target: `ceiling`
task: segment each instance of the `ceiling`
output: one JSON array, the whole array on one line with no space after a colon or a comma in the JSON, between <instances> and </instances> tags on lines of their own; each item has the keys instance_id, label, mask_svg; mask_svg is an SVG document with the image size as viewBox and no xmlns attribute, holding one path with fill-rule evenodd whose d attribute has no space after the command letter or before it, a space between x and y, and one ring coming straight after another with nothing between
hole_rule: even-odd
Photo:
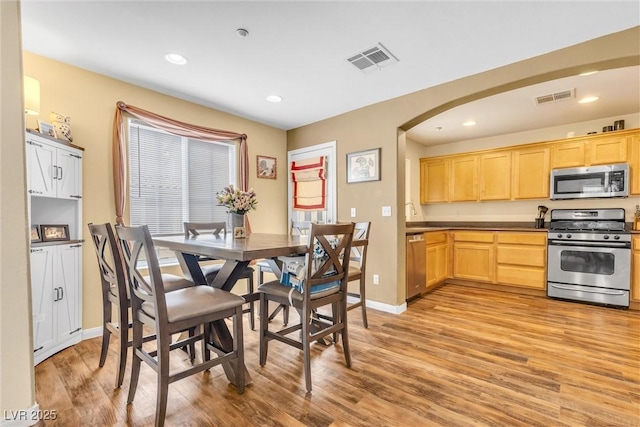
<instances>
[{"instance_id":1,"label":"ceiling","mask_svg":"<svg viewBox=\"0 0 640 427\"><path fill-rule=\"evenodd\" d=\"M295 128L362 107L640 25L640 3L633 1L506 1L393 1L317 1L253 1L61 1L21 0L23 44L25 50L107 76L286 130ZM605 117L638 111L638 68L618 74L601 73L581 78L569 78L503 94L451 110L413 129L411 136L418 141L441 143L461 138L452 131L470 117L478 122L474 132L509 133L528 128L551 126L559 120L588 121L583 110L573 110L569 101L535 108L533 96L576 87L576 96L594 92L601 93L601 101L589 105L590 111L607 108L594 114ZM346 60L356 53L374 46L380 42L399 62L364 73ZM187 65L171 65L162 58L169 52L179 52L188 59ZM266 97L275 93L284 99L278 103L267 102ZM618 106L624 105L625 112L612 110L614 97ZM239 27L249 31L245 38L237 34Z\"/></svg>"}]
</instances>

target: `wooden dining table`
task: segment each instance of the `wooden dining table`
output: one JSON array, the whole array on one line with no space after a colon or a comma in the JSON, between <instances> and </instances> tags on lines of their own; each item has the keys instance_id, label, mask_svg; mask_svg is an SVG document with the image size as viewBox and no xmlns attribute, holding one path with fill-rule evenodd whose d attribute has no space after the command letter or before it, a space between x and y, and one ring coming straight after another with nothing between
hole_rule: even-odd
<instances>
[{"instance_id":1,"label":"wooden dining table","mask_svg":"<svg viewBox=\"0 0 640 427\"><path fill-rule=\"evenodd\" d=\"M166 236L153 236L153 242L155 246L172 250L175 254L185 277L200 285L207 285L206 281L199 262L199 257L203 257L224 260L223 266L210 285L227 291L231 291L244 270L252 260L263 259L268 261L273 272L279 280L281 273L281 264L277 257L306 253L308 236L297 236L286 234L276 234L252 233L245 238L235 238L229 233L225 235L202 235L186 237L182 235ZM213 328L215 342L226 350L231 350L233 346L233 338L225 322L221 320L214 323ZM232 384L236 384L232 367L229 362L223 365L227 377ZM251 378L245 367L246 384L251 383ZM257 294L247 297L253 300L258 299Z\"/></svg>"}]
</instances>

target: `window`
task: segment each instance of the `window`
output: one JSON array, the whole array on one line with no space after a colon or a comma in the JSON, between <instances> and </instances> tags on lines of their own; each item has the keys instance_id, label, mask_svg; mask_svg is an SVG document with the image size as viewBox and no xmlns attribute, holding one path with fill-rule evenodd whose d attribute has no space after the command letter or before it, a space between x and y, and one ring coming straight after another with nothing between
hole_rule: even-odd
<instances>
[{"instance_id":1,"label":"window","mask_svg":"<svg viewBox=\"0 0 640 427\"><path fill-rule=\"evenodd\" d=\"M227 185L236 183L236 145L223 142L215 143L191 139L170 134L134 121L129 121L129 202L130 222L131 226L148 225L152 234L174 234L183 232L183 222L188 221L210 222L219 221L226 221L227 215L225 207L217 206L216 193Z\"/></svg>"}]
</instances>

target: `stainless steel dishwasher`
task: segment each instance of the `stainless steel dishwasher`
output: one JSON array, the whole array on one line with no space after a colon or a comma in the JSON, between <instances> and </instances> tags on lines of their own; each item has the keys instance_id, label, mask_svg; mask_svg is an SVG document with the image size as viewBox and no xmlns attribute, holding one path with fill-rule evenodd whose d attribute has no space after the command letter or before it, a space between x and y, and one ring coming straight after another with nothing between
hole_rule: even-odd
<instances>
[{"instance_id":1,"label":"stainless steel dishwasher","mask_svg":"<svg viewBox=\"0 0 640 427\"><path fill-rule=\"evenodd\" d=\"M407 235L406 240L406 272L407 292L406 301L420 295L426 291L426 242L422 233L418 234Z\"/></svg>"}]
</instances>

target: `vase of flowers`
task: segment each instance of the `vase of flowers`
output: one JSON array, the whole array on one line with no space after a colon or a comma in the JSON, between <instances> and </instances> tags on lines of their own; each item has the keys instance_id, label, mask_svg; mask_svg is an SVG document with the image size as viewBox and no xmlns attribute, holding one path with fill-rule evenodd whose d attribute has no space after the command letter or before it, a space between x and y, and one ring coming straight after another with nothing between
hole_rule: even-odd
<instances>
[{"instance_id":1,"label":"vase of flowers","mask_svg":"<svg viewBox=\"0 0 640 427\"><path fill-rule=\"evenodd\" d=\"M231 232L239 236L244 235L244 224L245 214L251 210L256 209L257 201L255 192L251 189L248 191L243 191L230 184L221 191L217 193L216 197L218 201L218 206L225 206L228 210L229 217L228 224Z\"/></svg>"}]
</instances>

